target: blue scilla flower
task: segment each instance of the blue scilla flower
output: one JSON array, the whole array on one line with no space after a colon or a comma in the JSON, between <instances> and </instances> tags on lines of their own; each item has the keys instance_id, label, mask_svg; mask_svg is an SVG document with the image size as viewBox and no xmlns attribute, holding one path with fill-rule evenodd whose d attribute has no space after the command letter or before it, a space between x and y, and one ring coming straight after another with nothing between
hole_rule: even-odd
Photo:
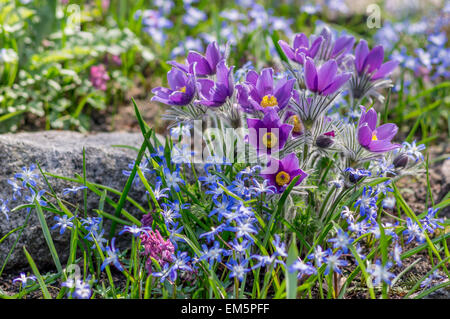
<instances>
[{"instance_id":1,"label":"blue scilla flower","mask_svg":"<svg viewBox=\"0 0 450 319\"><path fill-rule=\"evenodd\" d=\"M332 271L333 271L339 274L342 274L342 270L338 267L343 267L347 265L349 263L345 260L339 259L341 256L343 252L342 250L338 250L334 255L331 249L327 249L327 256L325 260L326 268L324 274L327 275Z\"/></svg>"},{"instance_id":2,"label":"blue scilla flower","mask_svg":"<svg viewBox=\"0 0 450 319\"><path fill-rule=\"evenodd\" d=\"M236 233L236 237L239 238L243 237L252 241L253 241L252 234L257 233L257 231L254 224L255 224L256 219L254 218L246 218L244 219L238 219L236 222L237 225L233 227L233 226L226 227L225 231L226 230L231 231Z\"/></svg>"},{"instance_id":3,"label":"blue scilla flower","mask_svg":"<svg viewBox=\"0 0 450 319\"><path fill-rule=\"evenodd\" d=\"M179 169L178 167L175 171L171 172L169 168L164 168L164 178L166 182L167 188L172 188L177 192L181 191L180 190L179 183L183 184L184 186L185 182L179 175Z\"/></svg>"},{"instance_id":4,"label":"blue scilla flower","mask_svg":"<svg viewBox=\"0 0 450 319\"><path fill-rule=\"evenodd\" d=\"M395 261L396 265L400 267L402 266L402 262L401 257L402 249L398 242L399 241L395 241L394 247L390 254L394 261Z\"/></svg>"},{"instance_id":5,"label":"blue scilla flower","mask_svg":"<svg viewBox=\"0 0 450 319\"><path fill-rule=\"evenodd\" d=\"M159 272L152 272L151 276L152 275L154 277L160 277L160 282L162 283L169 277L170 273L170 268L169 263L165 263L162 270Z\"/></svg>"},{"instance_id":6,"label":"blue scilla flower","mask_svg":"<svg viewBox=\"0 0 450 319\"><path fill-rule=\"evenodd\" d=\"M247 198L251 197L252 191L250 187L248 187L243 179L236 178L228 188L230 191L236 194L241 197L246 198Z\"/></svg>"},{"instance_id":7,"label":"blue scilla flower","mask_svg":"<svg viewBox=\"0 0 450 319\"><path fill-rule=\"evenodd\" d=\"M213 226L209 232L206 232L200 235L199 238L206 238L207 242L211 242L215 240L215 236L220 233L227 229L225 224L221 224L218 226Z\"/></svg>"},{"instance_id":8,"label":"blue scilla flower","mask_svg":"<svg viewBox=\"0 0 450 319\"><path fill-rule=\"evenodd\" d=\"M210 185L215 185L219 181L219 177L217 175L213 174L211 174L207 171L206 170L207 175L205 176L201 176L197 179L205 186Z\"/></svg>"},{"instance_id":9,"label":"blue scilla flower","mask_svg":"<svg viewBox=\"0 0 450 319\"><path fill-rule=\"evenodd\" d=\"M170 224L166 224L168 232L169 232L169 239L173 244L176 248L177 242L178 241L183 241L183 239L178 236L177 235L181 233L184 228L184 226L182 226L178 227L178 222Z\"/></svg>"},{"instance_id":10,"label":"blue scilla flower","mask_svg":"<svg viewBox=\"0 0 450 319\"><path fill-rule=\"evenodd\" d=\"M75 194L79 191L84 189L88 189L87 188L86 186L77 186L79 187L65 188L63 190L63 196L65 196L69 194Z\"/></svg>"},{"instance_id":11,"label":"blue scilla flower","mask_svg":"<svg viewBox=\"0 0 450 319\"><path fill-rule=\"evenodd\" d=\"M347 233L346 233L340 229L339 228L336 237L330 239L327 241L333 243L333 248L342 248L343 252L346 253L348 252L348 246L355 240L351 238L350 238Z\"/></svg>"},{"instance_id":12,"label":"blue scilla flower","mask_svg":"<svg viewBox=\"0 0 450 319\"><path fill-rule=\"evenodd\" d=\"M47 204L46 201L43 200L42 197L45 193L47 191L43 190L40 190L37 194L36 191L34 189L30 188L29 189L31 196L25 196L25 200L30 203L32 204L39 203L39 205L44 206L48 205ZM28 210L30 209L29 207Z\"/></svg>"},{"instance_id":13,"label":"blue scilla flower","mask_svg":"<svg viewBox=\"0 0 450 319\"><path fill-rule=\"evenodd\" d=\"M390 185L392 181L390 180L389 180L382 183L377 184L375 193L379 194L382 193L385 195L388 195L388 192L394 192L394 190L390 187L388 186Z\"/></svg>"},{"instance_id":14,"label":"blue scilla flower","mask_svg":"<svg viewBox=\"0 0 450 319\"><path fill-rule=\"evenodd\" d=\"M104 234L105 230L103 228L101 231L95 230L90 230L86 236L83 238L89 241L93 242L93 244L91 247L91 249L97 249L97 244L103 252L104 250L105 252L105 245L107 242L108 241L104 238Z\"/></svg>"},{"instance_id":15,"label":"blue scilla flower","mask_svg":"<svg viewBox=\"0 0 450 319\"><path fill-rule=\"evenodd\" d=\"M382 281L389 285L391 284L391 278L395 277L395 275L387 270L393 266L392 262L387 262L385 266L382 265L380 260L377 260L375 264L372 264L370 268L369 267L368 272L373 278L373 283L375 286L379 285Z\"/></svg>"},{"instance_id":16,"label":"blue scilla flower","mask_svg":"<svg viewBox=\"0 0 450 319\"><path fill-rule=\"evenodd\" d=\"M288 269L288 271L292 273L293 272L298 271L297 278L300 279L304 276L309 276L314 274L318 272L317 271L315 267L309 262L303 262L299 256L298 258Z\"/></svg>"},{"instance_id":17,"label":"blue scilla flower","mask_svg":"<svg viewBox=\"0 0 450 319\"><path fill-rule=\"evenodd\" d=\"M240 282L243 280L245 273L249 272L251 269L246 267L248 260L237 261L231 258L229 262L225 264L226 266L230 271L229 279L230 278L237 278Z\"/></svg>"},{"instance_id":18,"label":"blue scilla flower","mask_svg":"<svg viewBox=\"0 0 450 319\"><path fill-rule=\"evenodd\" d=\"M154 150L157 152L149 154L153 158L155 158L161 160L165 159L165 148L162 146L160 146Z\"/></svg>"},{"instance_id":19,"label":"blue scilla flower","mask_svg":"<svg viewBox=\"0 0 450 319\"><path fill-rule=\"evenodd\" d=\"M229 244L233 249L228 251L227 255L232 255L233 251L235 253L237 258L244 257L245 257L247 252L250 248L252 246L253 242L243 239L245 240L239 240L235 238L232 242L229 242Z\"/></svg>"},{"instance_id":20,"label":"blue scilla flower","mask_svg":"<svg viewBox=\"0 0 450 319\"><path fill-rule=\"evenodd\" d=\"M423 243L425 241L425 237L424 232L420 226L410 218L407 218L407 229L403 231L404 235L408 236L407 243L406 241L407 244L416 239L419 243Z\"/></svg>"},{"instance_id":21,"label":"blue scilla flower","mask_svg":"<svg viewBox=\"0 0 450 319\"><path fill-rule=\"evenodd\" d=\"M424 157L422 153L420 152L422 151L426 148L424 144L416 145L416 141L415 140L411 143L405 142L402 143L404 151L405 151L407 155L417 162L418 160L424 161Z\"/></svg>"},{"instance_id":22,"label":"blue scilla flower","mask_svg":"<svg viewBox=\"0 0 450 319\"><path fill-rule=\"evenodd\" d=\"M213 201L215 205L214 209L210 212L208 216L210 217L214 215L216 215L220 222L223 216L228 214L233 211L235 211L236 200L235 200L231 197L224 195L221 200L213 199Z\"/></svg>"},{"instance_id":23,"label":"blue scilla flower","mask_svg":"<svg viewBox=\"0 0 450 319\"><path fill-rule=\"evenodd\" d=\"M282 261L278 259L273 255L262 255L264 256L258 255L253 255L249 258L254 259L258 260L257 261L256 263L252 268L252 269L256 269L262 267L266 267L273 264L277 264L282 263Z\"/></svg>"},{"instance_id":24,"label":"blue scilla flower","mask_svg":"<svg viewBox=\"0 0 450 319\"><path fill-rule=\"evenodd\" d=\"M17 198L21 196L22 186L18 184L16 180L10 179L7 182L12 188L13 193L12 198L13 200L17 200Z\"/></svg>"},{"instance_id":25,"label":"blue scilla flower","mask_svg":"<svg viewBox=\"0 0 450 319\"><path fill-rule=\"evenodd\" d=\"M213 195L212 196L213 199L217 199L218 197L223 195L225 193L223 189L219 186L219 184L222 185L221 181L214 185L209 185L209 190L205 191L205 194Z\"/></svg>"},{"instance_id":26,"label":"blue scilla flower","mask_svg":"<svg viewBox=\"0 0 450 319\"><path fill-rule=\"evenodd\" d=\"M152 170L148 168L149 159L143 159L139 164L138 166L144 176L147 174L151 174L152 172ZM135 161L131 162L133 163L128 164L128 168L131 170L122 170L122 174L128 177L130 176L134 167L135 163ZM134 185L136 186L140 184L140 176L136 173L133 180Z\"/></svg>"},{"instance_id":27,"label":"blue scilla flower","mask_svg":"<svg viewBox=\"0 0 450 319\"><path fill-rule=\"evenodd\" d=\"M102 218L100 217L86 217L88 218L83 218L80 220L82 225L88 232L99 231L101 226Z\"/></svg>"},{"instance_id":28,"label":"blue scilla flower","mask_svg":"<svg viewBox=\"0 0 450 319\"><path fill-rule=\"evenodd\" d=\"M439 275L437 268L433 273L424 280L421 283L421 288L431 288L434 280L438 280L443 278L443 276Z\"/></svg>"},{"instance_id":29,"label":"blue scilla flower","mask_svg":"<svg viewBox=\"0 0 450 319\"><path fill-rule=\"evenodd\" d=\"M320 245L317 245L314 249L313 253L307 256L308 259L314 259L315 263L317 267L321 267L323 263L328 255L329 252L325 250L325 252Z\"/></svg>"},{"instance_id":30,"label":"blue scilla flower","mask_svg":"<svg viewBox=\"0 0 450 319\"><path fill-rule=\"evenodd\" d=\"M436 218L436 215L439 210L439 208L433 209L434 208L429 208L427 212L427 214L424 218L420 220L420 222L426 231L433 233L435 229L439 228L444 229L444 227L445 226L439 225L444 223L444 219L442 218Z\"/></svg>"},{"instance_id":31,"label":"blue scilla flower","mask_svg":"<svg viewBox=\"0 0 450 319\"><path fill-rule=\"evenodd\" d=\"M366 256L363 252L363 250L362 246L358 243L355 248L355 250L360 259L363 260L367 257ZM358 261L356 259L355 261L356 265L358 265Z\"/></svg>"},{"instance_id":32,"label":"blue scilla flower","mask_svg":"<svg viewBox=\"0 0 450 319\"><path fill-rule=\"evenodd\" d=\"M122 230L119 233L119 235L121 235L125 233L129 233L133 235L135 237L137 237L144 233L147 234L152 228L147 226L141 227L136 226L138 225L134 225L130 226L124 226Z\"/></svg>"},{"instance_id":33,"label":"blue scilla flower","mask_svg":"<svg viewBox=\"0 0 450 319\"><path fill-rule=\"evenodd\" d=\"M253 187L252 185L250 188L256 196L264 193L268 194L272 194L276 193L276 187L272 185L269 185L269 181L268 180L264 180L261 184L257 179L252 179L253 183Z\"/></svg>"},{"instance_id":34,"label":"blue scilla flower","mask_svg":"<svg viewBox=\"0 0 450 319\"><path fill-rule=\"evenodd\" d=\"M372 208L376 208L376 200L377 202L376 192L369 186L363 188L362 196L357 200L354 206L354 208L359 207L360 211L360 215L363 216L369 215L371 212Z\"/></svg>"},{"instance_id":35,"label":"blue scilla flower","mask_svg":"<svg viewBox=\"0 0 450 319\"><path fill-rule=\"evenodd\" d=\"M54 220L58 222L51 228L52 230L58 228L59 226L60 230L60 235L62 235L65 231L67 228L71 228L73 227L73 223L72 221L74 218L74 216L73 216L69 218L68 215L64 215L61 217L59 216L55 216Z\"/></svg>"},{"instance_id":36,"label":"blue scilla flower","mask_svg":"<svg viewBox=\"0 0 450 319\"><path fill-rule=\"evenodd\" d=\"M122 265L120 263L118 257L119 250L115 248L115 238L113 238L111 242L111 246L107 246L106 249L106 253L107 255L103 262L101 266L101 271L103 271L104 270L106 266L111 264L115 266L119 271L123 271L124 269Z\"/></svg>"},{"instance_id":37,"label":"blue scilla flower","mask_svg":"<svg viewBox=\"0 0 450 319\"><path fill-rule=\"evenodd\" d=\"M17 179L21 179L23 187L27 187L27 183L28 184L34 187L37 185L37 180L39 177L39 175L35 173L34 172L36 168L36 165L32 164L29 168L25 167L22 168L22 172L18 173L17 173L13 176Z\"/></svg>"},{"instance_id":38,"label":"blue scilla flower","mask_svg":"<svg viewBox=\"0 0 450 319\"><path fill-rule=\"evenodd\" d=\"M395 171L394 170L394 166L393 164L389 164L385 157L371 163L371 168L377 172L375 173L379 176L383 176L386 174L396 175Z\"/></svg>"},{"instance_id":39,"label":"blue scilla flower","mask_svg":"<svg viewBox=\"0 0 450 319\"><path fill-rule=\"evenodd\" d=\"M185 137L185 136L189 137L191 136L191 132L190 131L192 127L192 125L188 124L181 124L177 126L170 129L170 134L173 138L177 139L180 137Z\"/></svg>"},{"instance_id":40,"label":"blue scilla flower","mask_svg":"<svg viewBox=\"0 0 450 319\"><path fill-rule=\"evenodd\" d=\"M7 220L9 220L9 218L8 214L10 211L10 210L7 205L8 204L8 200L6 200L0 199L0 212L4 214Z\"/></svg>"},{"instance_id":41,"label":"blue scilla flower","mask_svg":"<svg viewBox=\"0 0 450 319\"><path fill-rule=\"evenodd\" d=\"M205 244L202 245L203 253L199 260L207 260L211 268L215 261L220 262L221 262L222 258L222 254L223 255L225 251L224 249L220 247L220 243L217 241L215 241L212 247L208 248Z\"/></svg>"},{"instance_id":42,"label":"blue scilla flower","mask_svg":"<svg viewBox=\"0 0 450 319\"><path fill-rule=\"evenodd\" d=\"M190 258L187 253L188 252L184 252L178 251L176 256L172 255L173 262L169 270L169 277L172 282L173 282L177 279L177 275L178 271L192 271L192 269L188 264L189 260L190 262Z\"/></svg>"},{"instance_id":43,"label":"blue scilla flower","mask_svg":"<svg viewBox=\"0 0 450 319\"><path fill-rule=\"evenodd\" d=\"M286 250L286 245L283 241L282 243L280 236L277 234L274 235L274 241L273 239L272 244L274 248L274 254L275 256L286 257L288 256Z\"/></svg>"},{"instance_id":44,"label":"blue scilla flower","mask_svg":"<svg viewBox=\"0 0 450 319\"><path fill-rule=\"evenodd\" d=\"M360 222L350 222L349 225L348 230L354 233L358 236L360 236L367 233L370 229L371 228L370 224L368 224L367 220L364 220Z\"/></svg>"},{"instance_id":45,"label":"blue scilla flower","mask_svg":"<svg viewBox=\"0 0 450 319\"><path fill-rule=\"evenodd\" d=\"M36 277L32 275L33 276L28 276L24 273L20 273L20 276L14 279L13 278L13 283L20 282L22 286L22 288L25 288L30 282L34 282L38 279Z\"/></svg>"},{"instance_id":46,"label":"blue scilla flower","mask_svg":"<svg viewBox=\"0 0 450 319\"><path fill-rule=\"evenodd\" d=\"M168 205L164 203L161 205L163 208L161 212L161 213L164 219L166 225L174 224L176 218L180 218L181 216L179 213L179 211L176 211Z\"/></svg>"},{"instance_id":47,"label":"blue scilla flower","mask_svg":"<svg viewBox=\"0 0 450 319\"><path fill-rule=\"evenodd\" d=\"M175 200L172 202L168 201L168 203L171 209L175 211L175 212L179 212L184 209L189 209L190 207L190 203L186 203L182 204L178 201L180 200Z\"/></svg>"},{"instance_id":48,"label":"blue scilla flower","mask_svg":"<svg viewBox=\"0 0 450 319\"><path fill-rule=\"evenodd\" d=\"M158 177L154 188L153 193L155 197L156 200L160 200L162 198L168 198L168 196L167 192L171 191L170 190L169 188L161 188L162 186L162 182L160 177ZM148 191L147 192L148 194Z\"/></svg>"},{"instance_id":49,"label":"blue scilla flower","mask_svg":"<svg viewBox=\"0 0 450 319\"><path fill-rule=\"evenodd\" d=\"M178 146L174 146L172 150L171 159L172 162L176 164L187 164L189 168L190 166L191 168L191 162L195 153L195 152L191 150L191 146L186 144L184 144L180 149Z\"/></svg>"}]
</instances>

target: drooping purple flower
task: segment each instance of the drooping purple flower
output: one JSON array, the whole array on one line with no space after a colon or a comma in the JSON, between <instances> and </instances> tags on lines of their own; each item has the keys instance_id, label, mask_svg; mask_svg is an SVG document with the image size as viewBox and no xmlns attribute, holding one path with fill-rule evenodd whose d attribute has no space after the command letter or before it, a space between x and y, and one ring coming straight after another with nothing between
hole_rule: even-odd
<instances>
[{"instance_id":1,"label":"drooping purple flower","mask_svg":"<svg viewBox=\"0 0 450 319\"><path fill-rule=\"evenodd\" d=\"M267 68L262 70L260 74L252 70L247 73L245 84L238 86L238 100L242 108L247 112L261 111L266 112L273 109L280 110L287 106L293 94L293 87L295 79L281 78L274 87L273 68Z\"/></svg>"},{"instance_id":2,"label":"drooping purple flower","mask_svg":"<svg viewBox=\"0 0 450 319\"><path fill-rule=\"evenodd\" d=\"M383 78L391 74L398 64L398 61L393 60L383 63L384 55L384 50L381 45L375 46L370 52L366 40L361 40L358 44L355 49L355 68L359 75L366 73L371 74L371 80L374 81L378 79Z\"/></svg>"},{"instance_id":3,"label":"drooping purple flower","mask_svg":"<svg viewBox=\"0 0 450 319\"><path fill-rule=\"evenodd\" d=\"M289 124L283 124L278 116L277 111L273 110L271 112L267 112L262 120L249 118L247 119L247 123L249 130L249 143L255 147L257 154L265 153L270 154L283 148L288 138L293 126Z\"/></svg>"},{"instance_id":4,"label":"drooping purple flower","mask_svg":"<svg viewBox=\"0 0 450 319\"><path fill-rule=\"evenodd\" d=\"M330 60L326 62L321 66L317 69L313 60L307 57L305 65L305 82L308 89L312 92L317 93L321 95L329 95L334 93L338 90L348 81L352 74L347 72L345 73L337 74L338 67L335 60Z\"/></svg>"},{"instance_id":5,"label":"drooping purple flower","mask_svg":"<svg viewBox=\"0 0 450 319\"><path fill-rule=\"evenodd\" d=\"M282 193L286 189L289 184L296 176L301 176L298 180L295 185L299 184L305 179L308 174L301 170L299 166L299 162L297 157L294 153L290 153L284 157L281 161L272 157L267 168L263 170L260 174L264 179L268 180L269 184L275 186L278 193Z\"/></svg>"},{"instance_id":6,"label":"drooping purple flower","mask_svg":"<svg viewBox=\"0 0 450 319\"><path fill-rule=\"evenodd\" d=\"M402 146L398 144L392 144L391 141L398 131L398 127L392 123L383 124L377 128L376 126L377 122L377 115L376 111L372 107L370 110L366 111L365 107L361 106L362 113L358 125L358 140L360 145L372 152L379 153L386 152Z\"/></svg>"},{"instance_id":7,"label":"drooping purple flower","mask_svg":"<svg viewBox=\"0 0 450 319\"><path fill-rule=\"evenodd\" d=\"M154 88L151 92L155 94L151 100L160 102L169 105L183 106L189 104L194 97L196 90L195 77L191 74L187 74L176 68L173 68L168 72L167 77L170 88L158 87Z\"/></svg>"},{"instance_id":8,"label":"drooping purple flower","mask_svg":"<svg viewBox=\"0 0 450 319\"><path fill-rule=\"evenodd\" d=\"M313 40L311 44L307 37L304 33L300 33L295 35L292 48L289 44L282 40L279 40L278 43L288 58L293 61L303 65L305 62L306 57L313 58L315 57L318 51L323 40L323 37L320 36Z\"/></svg>"},{"instance_id":9,"label":"drooping purple flower","mask_svg":"<svg viewBox=\"0 0 450 319\"><path fill-rule=\"evenodd\" d=\"M181 64L175 61L169 61L168 64L176 67L187 73L195 74L197 76L205 76L212 75L216 74L218 65L225 57L222 55L216 42L214 41L208 45L206 50L205 55L203 55L195 51L190 51L186 59L187 65Z\"/></svg>"},{"instance_id":10,"label":"drooping purple flower","mask_svg":"<svg viewBox=\"0 0 450 319\"><path fill-rule=\"evenodd\" d=\"M202 99L196 103L198 103L210 107L219 107L223 105L227 99L232 96L234 91L233 74L233 67L228 68L225 60L221 60L217 66L217 72L216 83L212 80L208 79L198 79L197 82L199 85L199 92Z\"/></svg>"}]
</instances>

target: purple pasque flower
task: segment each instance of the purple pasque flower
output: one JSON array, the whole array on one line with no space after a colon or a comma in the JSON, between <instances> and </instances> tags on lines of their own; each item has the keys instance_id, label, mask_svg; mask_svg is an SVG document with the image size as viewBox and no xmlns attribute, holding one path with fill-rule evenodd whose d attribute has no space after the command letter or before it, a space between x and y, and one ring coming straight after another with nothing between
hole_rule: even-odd
<instances>
[{"instance_id":1,"label":"purple pasque flower","mask_svg":"<svg viewBox=\"0 0 450 319\"><path fill-rule=\"evenodd\" d=\"M247 73L245 84L237 86L239 95L237 100L245 112L253 113L255 111L261 111L266 112L273 109L278 111L285 108L288 104L292 96L293 92L294 79L280 78L274 87L273 68L267 68L262 70L260 74L252 70Z\"/></svg>"},{"instance_id":2,"label":"purple pasque flower","mask_svg":"<svg viewBox=\"0 0 450 319\"><path fill-rule=\"evenodd\" d=\"M398 61L393 60L383 63L384 55L384 48L380 45L376 46L371 50L369 50L367 42L365 40L361 40L358 44L355 49L355 68L359 75L366 73L371 75L371 80L374 81L378 79L384 78L391 74L398 64Z\"/></svg>"},{"instance_id":3,"label":"purple pasque flower","mask_svg":"<svg viewBox=\"0 0 450 319\"><path fill-rule=\"evenodd\" d=\"M349 35L342 35L338 37L334 41L333 33L329 28L325 26L319 35L324 39L321 44L319 51L314 59L319 60L326 61L330 59L335 59L339 66L345 61L347 56L353 48L355 40L353 36Z\"/></svg>"},{"instance_id":4,"label":"purple pasque flower","mask_svg":"<svg viewBox=\"0 0 450 319\"><path fill-rule=\"evenodd\" d=\"M215 82L210 79L198 79L197 82L199 86L199 92L202 99L196 103L204 105L210 107L219 107L223 105L228 98L232 96L234 91L233 72L233 67L228 68L224 59L217 64L217 73Z\"/></svg>"},{"instance_id":5,"label":"purple pasque flower","mask_svg":"<svg viewBox=\"0 0 450 319\"><path fill-rule=\"evenodd\" d=\"M214 41L208 45L206 50L205 55L203 55L195 51L191 50L188 54L186 59L187 65L181 64L175 61L170 61L167 63L181 70L186 73L194 74L197 76L205 77L207 76L216 74L218 65L224 58L219 49L218 44Z\"/></svg>"},{"instance_id":6,"label":"purple pasque flower","mask_svg":"<svg viewBox=\"0 0 450 319\"><path fill-rule=\"evenodd\" d=\"M283 148L288 138L293 126L289 124L283 124L275 110L271 110L270 112L267 112L262 120L258 119L248 118L247 123L249 131L248 140L249 138L249 143L255 147L257 154L264 153L270 154Z\"/></svg>"},{"instance_id":7,"label":"purple pasque flower","mask_svg":"<svg viewBox=\"0 0 450 319\"><path fill-rule=\"evenodd\" d=\"M387 123L382 125L377 128L376 126L377 122L377 115L376 111L372 108L367 111L364 106L360 106L362 111L362 113L358 125L358 138L359 144L368 150L372 152L379 153L386 152L402 146L400 145L391 143L392 138L396 135L398 128L395 124L391 123Z\"/></svg>"},{"instance_id":8,"label":"purple pasque flower","mask_svg":"<svg viewBox=\"0 0 450 319\"><path fill-rule=\"evenodd\" d=\"M187 56L187 60L189 67L189 72L194 73L199 76L206 76L216 74L217 70L218 63L224 58L219 49L218 44L214 41L207 46L206 51L204 56L199 53L195 51L190 51Z\"/></svg>"},{"instance_id":9,"label":"purple pasque flower","mask_svg":"<svg viewBox=\"0 0 450 319\"><path fill-rule=\"evenodd\" d=\"M326 62L317 68L315 65L313 60L307 57L305 64L305 69L304 74L306 87L307 87L309 91L317 93L320 95L329 95L334 93L342 87L351 77L351 73L345 73L337 74L338 66L335 60L330 60Z\"/></svg>"},{"instance_id":10,"label":"purple pasque flower","mask_svg":"<svg viewBox=\"0 0 450 319\"><path fill-rule=\"evenodd\" d=\"M289 44L282 40L279 40L278 43L288 58L293 61L303 65L305 62L306 57L313 58L315 57L318 51L323 40L323 37L320 36L313 40L314 41L309 41L307 36L303 32L295 35L292 48Z\"/></svg>"},{"instance_id":11,"label":"purple pasque flower","mask_svg":"<svg viewBox=\"0 0 450 319\"><path fill-rule=\"evenodd\" d=\"M290 153L284 157L281 161L272 157L266 169L262 170L260 174L264 179L268 180L270 185L272 185L276 187L278 193L282 193L286 189L289 184L296 176L301 176L298 180L295 185L299 184L305 179L308 174L301 170L299 166L299 162L297 157L294 153Z\"/></svg>"},{"instance_id":12,"label":"purple pasque flower","mask_svg":"<svg viewBox=\"0 0 450 319\"><path fill-rule=\"evenodd\" d=\"M169 105L183 106L189 104L193 99L196 92L196 87L195 76L191 74L187 74L176 68L173 68L168 72L167 77L170 88L159 87L153 88L152 93L156 95L150 100L160 102Z\"/></svg>"}]
</instances>

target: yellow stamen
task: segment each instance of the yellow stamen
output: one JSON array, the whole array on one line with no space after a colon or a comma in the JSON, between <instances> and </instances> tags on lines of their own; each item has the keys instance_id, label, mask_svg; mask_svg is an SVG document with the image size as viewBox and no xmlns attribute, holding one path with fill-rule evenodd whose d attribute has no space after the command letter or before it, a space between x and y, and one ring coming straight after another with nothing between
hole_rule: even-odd
<instances>
[{"instance_id":1,"label":"yellow stamen","mask_svg":"<svg viewBox=\"0 0 450 319\"><path fill-rule=\"evenodd\" d=\"M183 93L187 92L186 91L186 86L184 86L180 88L179 91Z\"/></svg>"},{"instance_id":2,"label":"yellow stamen","mask_svg":"<svg viewBox=\"0 0 450 319\"><path fill-rule=\"evenodd\" d=\"M275 178L276 182L279 186L283 186L289 183L291 178L289 174L288 173L284 171L280 171L276 176Z\"/></svg>"},{"instance_id":3,"label":"yellow stamen","mask_svg":"<svg viewBox=\"0 0 450 319\"><path fill-rule=\"evenodd\" d=\"M297 115L294 115L290 117L288 123L292 125L293 125L293 132L298 133L302 133L304 129L302 123Z\"/></svg>"},{"instance_id":4,"label":"yellow stamen","mask_svg":"<svg viewBox=\"0 0 450 319\"><path fill-rule=\"evenodd\" d=\"M377 141L378 140L377 136L373 133L372 137L372 141Z\"/></svg>"},{"instance_id":5,"label":"yellow stamen","mask_svg":"<svg viewBox=\"0 0 450 319\"><path fill-rule=\"evenodd\" d=\"M278 139L275 134L271 133L272 132L268 132L263 135L262 140L263 144L268 148L272 148L273 147L277 144L278 140Z\"/></svg>"},{"instance_id":6,"label":"yellow stamen","mask_svg":"<svg viewBox=\"0 0 450 319\"><path fill-rule=\"evenodd\" d=\"M267 95L263 97L261 102L260 105L265 108L268 107L273 107L278 105L278 103L276 97L272 95Z\"/></svg>"}]
</instances>

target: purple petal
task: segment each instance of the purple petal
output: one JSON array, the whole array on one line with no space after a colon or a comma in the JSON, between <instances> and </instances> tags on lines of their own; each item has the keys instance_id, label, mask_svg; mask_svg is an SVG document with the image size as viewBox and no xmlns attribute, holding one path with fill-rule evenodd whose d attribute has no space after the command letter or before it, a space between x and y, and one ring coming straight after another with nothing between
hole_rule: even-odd
<instances>
[{"instance_id":1,"label":"purple petal","mask_svg":"<svg viewBox=\"0 0 450 319\"><path fill-rule=\"evenodd\" d=\"M313 92L317 91L318 82L317 79L317 73L316 68L312 59L308 58L306 59L304 75L305 79L305 82L308 89Z\"/></svg>"},{"instance_id":2,"label":"purple petal","mask_svg":"<svg viewBox=\"0 0 450 319\"><path fill-rule=\"evenodd\" d=\"M263 97L269 94L272 94L273 90L273 69L271 68L266 68L261 71L261 74L258 79L256 86L258 92L261 97Z\"/></svg>"},{"instance_id":3,"label":"purple petal","mask_svg":"<svg viewBox=\"0 0 450 319\"><path fill-rule=\"evenodd\" d=\"M371 152L382 153L380 152L385 152L401 147L401 145L397 144L392 144L390 141L386 140L380 140L376 141L372 141L369 146L368 148Z\"/></svg>"},{"instance_id":4,"label":"purple petal","mask_svg":"<svg viewBox=\"0 0 450 319\"><path fill-rule=\"evenodd\" d=\"M389 61L381 65L378 71L372 76L372 80L376 80L380 78L383 78L391 74L396 67L398 66L399 62L394 60L390 61Z\"/></svg>"},{"instance_id":5,"label":"purple petal","mask_svg":"<svg viewBox=\"0 0 450 319\"><path fill-rule=\"evenodd\" d=\"M294 49L297 49L301 47L305 47L308 48L309 46L309 41L307 37L304 33L299 33L301 34L296 34L294 40L293 45Z\"/></svg>"},{"instance_id":6,"label":"purple petal","mask_svg":"<svg viewBox=\"0 0 450 319\"><path fill-rule=\"evenodd\" d=\"M372 141L372 131L367 124L364 124L360 127L358 129L358 141L360 145L367 148Z\"/></svg>"},{"instance_id":7,"label":"purple petal","mask_svg":"<svg viewBox=\"0 0 450 319\"><path fill-rule=\"evenodd\" d=\"M210 67L214 74L216 71L216 67L221 58L220 52L218 46L216 42L214 41L207 46L206 53L206 58L208 62Z\"/></svg>"},{"instance_id":8,"label":"purple petal","mask_svg":"<svg viewBox=\"0 0 450 319\"><path fill-rule=\"evenodd\" d=\"M374 129L374 134L377 136L378 140L392 140L393 137L397 134L398 130L398 126L392 123L388 123L380 126L375 130Z\"/></svg>"},{"instance_id":9,"label":"purple petal","mask_svg":"<svg viewBox=\"0 0 450 319\"><path fill-rule=\"evenodd\" d=\"M320 92L326 88L328 86L335 76L337 71L337 63L333 60L329 60L321 66L317 73L318 81L318 91Z\"/></svg>"},{"instance_id":10,"label":"purple petal","mask_svg":"<svg viewBox=\"0 0 450 319\"><path fill-rule=\"evenodd\" d=\"M369 52L368 46L366 41L365 40L361 40L358 44L355 49L355 65L358 72L360 74L363 70L365 60Z\"/></svg>"},{"instance_id":11,"label":"purple petal","mask_svg":"<svg viewBox=\"0 0 450 319\"><path fill-rule=\"evenodd\" d=\"M384 58L384 51L382 46L375 46L370 52L367 56L364 62L363 69L367 68L367 72L370 73L380 68Z\"/></svg>"},{"instance_id":12,"label":"purple petal","mask_svg":"<svg viewBox=\"0 0 450 319\"><path fill-rule=\"evenodd\" d=\"M325 88L322 92L323 95L327 95L332 94L335 92L349 80L351 76L351 73L346 73L338 75L334 78L333 82L330 83L328 87Z\"/></svg>"},{"instance_id":13,"label":"purple petal","mask_svg":"<svg viewBox=\"0 0 450 319\"><path fill-rule=\"evenodd\" d=\"M289 46L289 44L282 40L279 40L278 43L285 54L289 59L294 60L295 58L294 50Z\"/></svg>"},{"instance_id":14,"label":"purple petal","mask_svg":"<svg viewBox=\"0 0 450 319\"><path fill-rule=\"evenodd\" d=\"M196 74L203 76L213 74L213 71L210 66L206 58L205 58L200 54L199 53L194 51L190 51L187 56L187 60L190 66L195 64L195 70Z\"/></svg>"}]
</instances>

